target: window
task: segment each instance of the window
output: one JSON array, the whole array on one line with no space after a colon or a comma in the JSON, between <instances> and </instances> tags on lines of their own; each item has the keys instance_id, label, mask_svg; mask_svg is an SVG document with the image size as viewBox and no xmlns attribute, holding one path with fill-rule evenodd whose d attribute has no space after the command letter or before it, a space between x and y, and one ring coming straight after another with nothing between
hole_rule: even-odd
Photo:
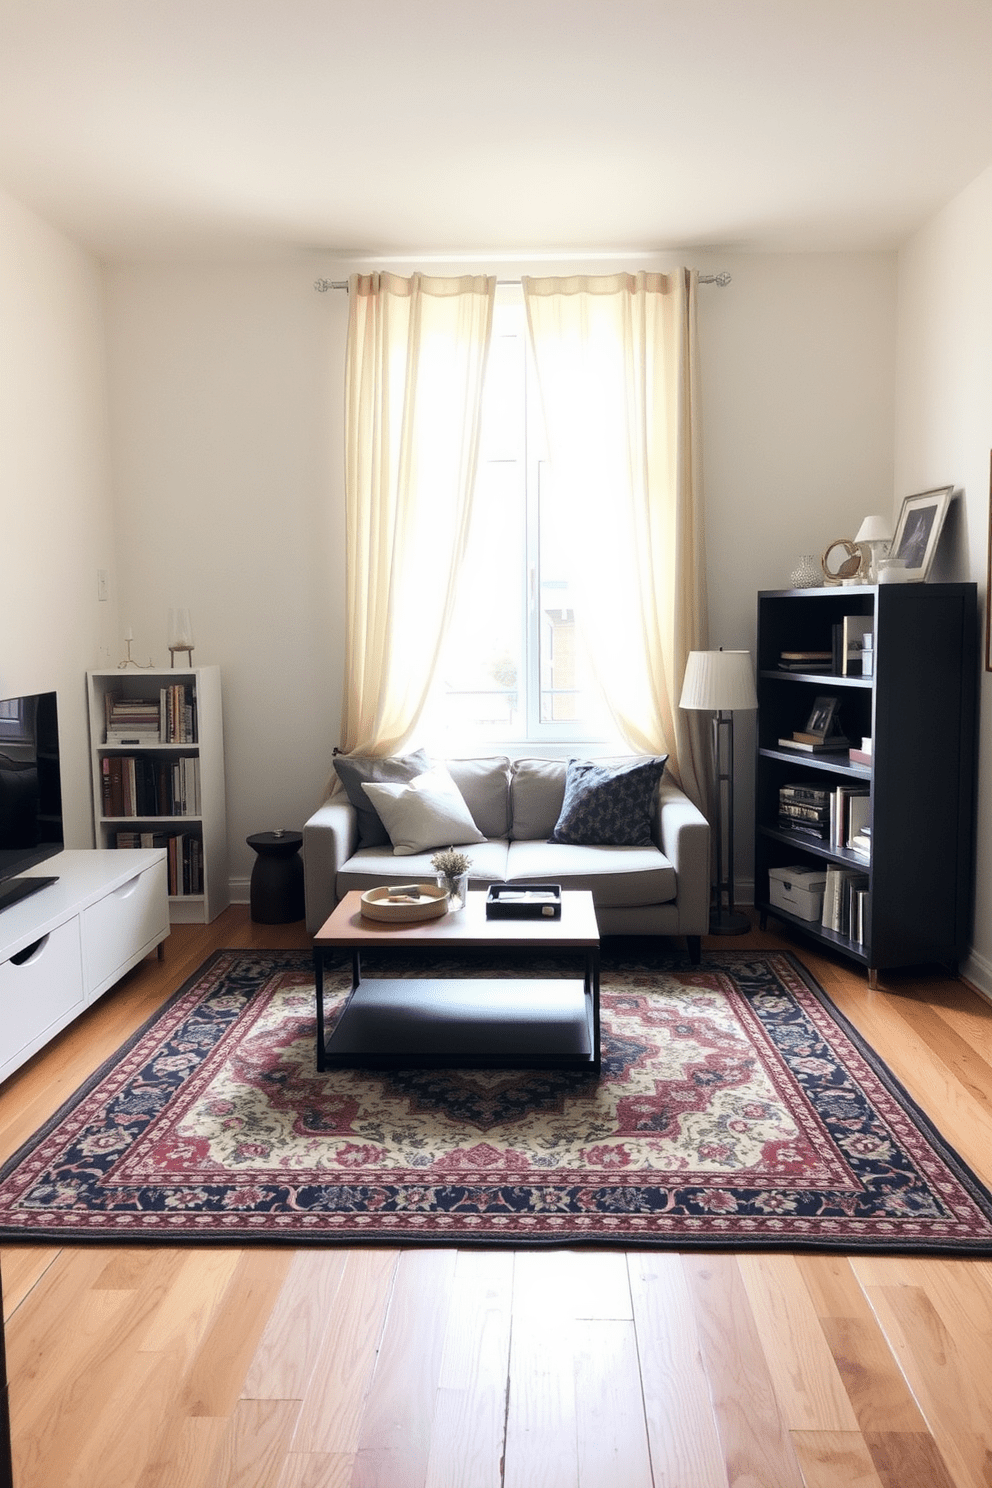
<instances>
[{"instance_id":1,"label":"window","mask_svg":"<svg viewBox=\"0 0 992 1488\"><path fill-rule=\"evenodd\" d=\"M487 370L473 521L460 576L456 610L438 669L425 727L449 748L455 739L466 747L484 742L549 744L604 739L613 733L584 659L575 624L574 597L569 580L569 529L567 504L555 490L546 453L536 382L529 358L524 307L519 290L500 287Z\"/></svg>"}]
</instances>

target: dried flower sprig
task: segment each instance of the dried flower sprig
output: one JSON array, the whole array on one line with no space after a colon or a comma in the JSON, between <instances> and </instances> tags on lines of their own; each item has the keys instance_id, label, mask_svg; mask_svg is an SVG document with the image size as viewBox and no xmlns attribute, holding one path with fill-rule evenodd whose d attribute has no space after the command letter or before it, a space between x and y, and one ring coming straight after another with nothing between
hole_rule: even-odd
<instances>
[{"instance_id":1,"label":"dried flower sprig","mask_svg":"<svg viewBox=\"0 0 992 1488\"><path fill-rule=\"evenodd\" d=\"M431 864L435 870L449 878L454 878L469 871L471 864L470 859L463 853L452 848L448 848L436 852L431 858Z\"/></svg>"}]
</instances>

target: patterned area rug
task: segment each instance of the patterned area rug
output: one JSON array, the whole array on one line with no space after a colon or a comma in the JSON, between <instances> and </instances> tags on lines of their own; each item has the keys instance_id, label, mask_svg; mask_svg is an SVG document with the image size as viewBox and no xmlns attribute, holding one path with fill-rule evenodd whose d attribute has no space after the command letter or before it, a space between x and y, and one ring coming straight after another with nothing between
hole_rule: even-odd
<instances>
[{"instance_id":1,"label":"patterned area rug","mask_svg":"<svg viewBox=\"0 0 992 1488\"><path fill-rule=\"evenodd\" d=\"M313 974L305 952L220 951L0 1172L0 1239L188 1242L596 1244L992 1254L992 1199L792 955L742 952L707 954L701 967L603 958L603 1073L528 1071L315 1071ZM328 1018L348 985L344 970L329 977Z\"/></svg>"}]
</instances>

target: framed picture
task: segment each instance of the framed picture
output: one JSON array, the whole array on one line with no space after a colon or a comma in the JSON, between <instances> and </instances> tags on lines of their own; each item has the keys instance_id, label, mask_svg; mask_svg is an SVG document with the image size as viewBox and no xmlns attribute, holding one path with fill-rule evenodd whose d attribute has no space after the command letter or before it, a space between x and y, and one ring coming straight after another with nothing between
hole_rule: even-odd
<instances>
[{"instance_id":1,"label":"framed picture","mask_svg":"<svg viewBox=\"0 0 992 1488\"><path fill-rule=\"evenodd\" d=\"M816 698L804 730L806 734L816 736L825 742L833 730L835 717L839 704L838 697L822 696Z\"/></svg>"},{"instance_id":2,"label":"framed picture","mask_svg":"<svg viewBox=\"0 0 992 1488\"><path fill-rule=\"evenodd\" d=\"M924 581L927 577L937 546L949 503L953 494L954 486L946 486L904 498L893 541L888 556L904 560L908 580Z\"/></svg>"}]
</instances>

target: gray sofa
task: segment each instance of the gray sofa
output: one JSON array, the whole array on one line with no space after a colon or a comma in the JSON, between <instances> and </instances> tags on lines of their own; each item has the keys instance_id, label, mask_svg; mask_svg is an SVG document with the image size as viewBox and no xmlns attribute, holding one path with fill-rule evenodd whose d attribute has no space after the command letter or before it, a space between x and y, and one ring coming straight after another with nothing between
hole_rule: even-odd
<instances>
[{"instance_id":1,"label":"gray sofa","mask_svg":"<svg viewBox=\"0 0 992 1488\"><path fill-rule=\"evenodd\" d=\"M591 846L549 841L563 804L567 765L565 760L490 758L445 761L485 841L463 847L471 862L469 889L481 889L495 881L556 882L564 888L592 891L601 935L683 936L693 963L699 960L701 936L708 928L710 889L710 832L707 820L667 774L662 777L655 798L650 847ZM332 795L305 824L303 832L307 930L314 935L346 891L394 883L436 880L430 852L395 856L390 844L358 848L358 815L344 793Z\"/></svg>"}]
</instances>

